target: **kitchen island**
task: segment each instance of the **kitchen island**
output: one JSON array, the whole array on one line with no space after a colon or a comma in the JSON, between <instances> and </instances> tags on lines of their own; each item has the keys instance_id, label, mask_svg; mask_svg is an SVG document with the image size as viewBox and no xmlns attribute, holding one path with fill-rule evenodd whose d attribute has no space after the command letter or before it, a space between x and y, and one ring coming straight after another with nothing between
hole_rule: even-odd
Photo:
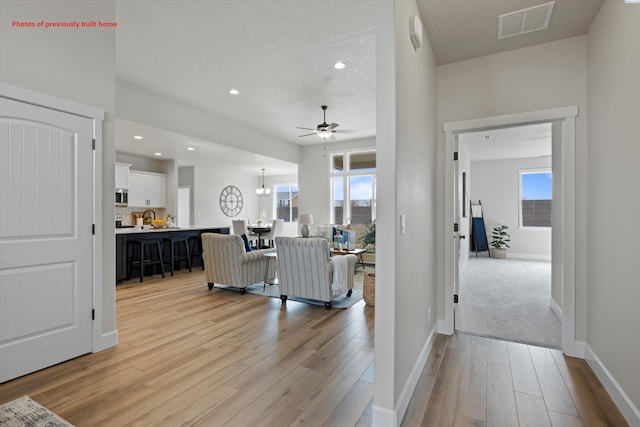
<instances>
[{"instance_id":1,"label":"kitchen island","mask_svg":"<svg viewBox=\"0 0 640 427\"><path fill-rule=\"evenodd\" d=\"M191 253L192 267L203 267L201 235L203 233L209 233L230 234L230 227L199 227L177 228L159 228L161 229L133 227L135 228L116 228L115 232L116 240L116 282L121 282L127 278L127 262L131 255L132 248L127 243L129 239L133 238L137 240L150 240L180 238L187 238L190 244L189 249ZM186 256L183 247L178 247L179 252L177 255L181 257Z\"/></svg>"}]
</instances>

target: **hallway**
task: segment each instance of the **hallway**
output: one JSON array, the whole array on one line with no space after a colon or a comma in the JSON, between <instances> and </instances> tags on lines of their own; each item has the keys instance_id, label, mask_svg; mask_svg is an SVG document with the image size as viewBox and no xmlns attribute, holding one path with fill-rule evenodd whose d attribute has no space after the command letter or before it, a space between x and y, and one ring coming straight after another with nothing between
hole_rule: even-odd
<instances>
[{"instance_id":1,"label":"hallway","mask_svg":"<svg viewBox=\"0 0 640 427\"><path fill-rule=\"evenodd\" d=\"M624 426L628 425L600 383L584 360L564 356L560 351L541 347L462 334L458 333L450 337L442 335L438 336L409 405L401 426L555 426Z\"/></svg>"}]
</instances>

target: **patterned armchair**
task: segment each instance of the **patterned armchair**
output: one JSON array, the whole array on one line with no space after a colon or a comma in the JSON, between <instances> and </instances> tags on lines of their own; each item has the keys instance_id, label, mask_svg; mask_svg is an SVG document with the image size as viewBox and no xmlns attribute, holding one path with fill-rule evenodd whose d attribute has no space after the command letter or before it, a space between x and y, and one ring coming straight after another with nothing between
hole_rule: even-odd
<instances>
[{"instance_id":1,"label":"patterned armchair","mask_svg":"<svg viewBox=\"0 0 640 427\"><path fill-rule=\"evenodd\" d=\"M332 299L336 296L345 293L350 297L352 292L356 259L355 255L334 256L332 263L326 239L320 238L305 238L275 237L277 251L278 265L278 278L282 302L286 303L288 296L293 296L321 301L323 301L326 309L330 309ZM342 283L334 284L334 265L341 265L346 266Z\"/></svg>"},{"instance_id":2,"label":"patterned armchair","mask_svg":"<svg viewBox=\"0 0 640 427\"><path fill-rule=\"evenodd\" d=\"M268 249L245 252L244 242L240 236L211 233L202 233L203 255L206 277L209 289L213 289L215 283L222 284L239 288L241 294L246 294L246 286L264 282L265 278L271 281L275 275L275 266L263 254L276 251L272 249Z\"/></svg>"}]
</instances>

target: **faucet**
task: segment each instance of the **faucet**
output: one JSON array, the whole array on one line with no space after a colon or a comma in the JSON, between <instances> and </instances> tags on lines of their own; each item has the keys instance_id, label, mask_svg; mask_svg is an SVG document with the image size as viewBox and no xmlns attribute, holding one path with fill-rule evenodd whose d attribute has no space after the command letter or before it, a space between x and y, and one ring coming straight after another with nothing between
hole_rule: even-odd
<instances>
[{"instance_id":1,"label":"faucet","mask_svg":"<svg viewBox=\"0 0 640 427\"><path fill-rule=\"evenodd\" d=\"M154 221L156 219L156 215L155 211L151 210L145 210L142 215L143 218L147 218L146 217L147 212L151 212L153 215L153 219Z\"/></svg>"}]
</instances>

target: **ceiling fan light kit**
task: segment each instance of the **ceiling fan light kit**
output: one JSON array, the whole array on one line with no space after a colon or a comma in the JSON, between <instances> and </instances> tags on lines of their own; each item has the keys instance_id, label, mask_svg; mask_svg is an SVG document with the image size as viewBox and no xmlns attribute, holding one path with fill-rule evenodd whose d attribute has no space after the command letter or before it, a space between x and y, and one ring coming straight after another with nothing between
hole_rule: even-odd
<instances>
[{"instance_id":1,"label":"ceiling fan light kit","mask_svg":"<svg viewBox=\"0 0 640 427\"><path fill-rule=\"evenodd\" d=\"M340 125L336 123L326 124L326 111L328 107L325 105L321 106L323 113L323 123L317 125L316 129L303 127L295 127L298 129L308 130L313 132L307 134L299 135L299 137L304 137L316 134L323 140L330 139L334 138L334 133L352 133L356 131L352 130L335 130Z\"/></svg>"}]
</instances>

